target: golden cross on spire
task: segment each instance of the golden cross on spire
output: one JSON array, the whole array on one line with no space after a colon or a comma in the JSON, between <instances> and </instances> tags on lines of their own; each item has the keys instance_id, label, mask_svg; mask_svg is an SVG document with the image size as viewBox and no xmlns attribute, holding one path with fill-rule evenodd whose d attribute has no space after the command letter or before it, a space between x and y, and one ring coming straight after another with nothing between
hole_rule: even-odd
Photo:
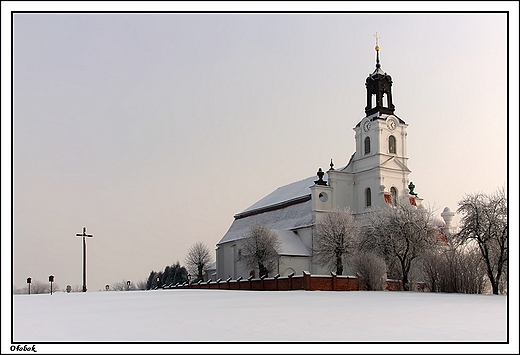
<instances>
[{"instance_id":1,"label":"golden cross on spire","mask_svg":"<svg viewBox=\"0 0 520 355\"><path fill-rule=\"evenodd\" d=\"M378 51L379 51L380 48L378 43L379 41L380 36L379 36L377 32L376 33L374 36L376 39L376 43L375 50Z\"/></svg>"}]
</instances>

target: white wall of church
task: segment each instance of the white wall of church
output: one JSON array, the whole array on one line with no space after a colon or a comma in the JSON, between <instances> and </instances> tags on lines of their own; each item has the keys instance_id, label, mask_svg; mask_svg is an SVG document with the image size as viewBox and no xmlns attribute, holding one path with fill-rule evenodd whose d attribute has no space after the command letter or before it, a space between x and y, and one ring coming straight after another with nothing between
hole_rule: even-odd
<instances>
[{"instance_id":1,"label":"white wall of church","mask_svg":"<svg viewBox=\"0 0 520 355\"><path fill-rule=\"evenodd\" d=\"M297 230L297 233L302 242L307 248L308 249L310 253L313 247L312 242L312 238L313 232L311 227L305 227L307 228L302 228Z\"/></svg>"},{"instance_id":2,"label":"white wall of church","mask_svg":"<svg viewBox=\"0 0 520 355\"><path fill-rule=\"evenodd\" d=\"M217 278L226 279L229 277L235 278L236 271L235 264L235 257L234 253L236 248L236 244L226 243L218 246L218 249L216 250L217 260Z\"/></svg>"},{"instance_id":3,"label":"white wall of church","mask_svg":"<svg viewBox=\"0 0 520 355\"><path fill-rule=\"evenodd\" d=\"M303 271L310 271L311 257L287 256L281 256L279 260L279 264L277 273L278 273L282 276L286 276L293 272L297 275L302 275Z\"/></svg>"}]
</instances>

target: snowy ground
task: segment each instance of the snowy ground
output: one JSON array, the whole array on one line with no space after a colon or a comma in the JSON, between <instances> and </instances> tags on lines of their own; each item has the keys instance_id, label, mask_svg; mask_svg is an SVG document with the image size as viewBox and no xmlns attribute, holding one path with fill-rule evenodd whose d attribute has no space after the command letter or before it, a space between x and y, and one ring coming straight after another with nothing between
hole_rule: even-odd
<instances>
[{"instance_id":1,"label":"snowy ground","mask_svg":"<svg viewBox=\"0 0 520 355\"><path fill-rule=\"evenodd\" d=\"M303 291L273 292L212 290L157 290L155 291L64 293L37 295L17 295L13 297L13 341L29 344L47 342L289 342L507 342L507 296L418 293L414 292L316 292Z\"/></svg>"}]
</instances>

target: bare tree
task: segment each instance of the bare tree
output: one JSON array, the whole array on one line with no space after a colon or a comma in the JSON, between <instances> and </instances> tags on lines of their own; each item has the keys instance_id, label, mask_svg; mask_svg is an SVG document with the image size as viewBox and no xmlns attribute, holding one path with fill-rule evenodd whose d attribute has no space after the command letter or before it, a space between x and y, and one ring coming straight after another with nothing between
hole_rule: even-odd
<instances>
[{"instance_id":1,"label":"bare tree","mask_svg":"<svg viewBox=\"0 0 520 355\"><path fill-rule=\"evenodd\" d=\"M12 289L12 293L13 295L20 294L27 294L28 292L28 287L29 286L20 288L14 285L13 285Z\"/></svg>"},{"instance_id":2,"label":"bare tree","mask_svg":"<svg viewBox=\"0 0 520 355\"><path fill-rule=\"evenodd\" d=\"M330 271L335 270L338 275L342 275L346 258L355 252L358 244L360 227L348 209L345 210L335 209L324 214L322 218L316 223L316 238L315 240L313 254L318 264L323 267L328 267Z\"/></svg>"},{"instance_id":3,"label":"bare tree","mask_svg":"<svg viewBox=\"0 0 520 355\"><path fill-rule=\"evenodd\" d=\"M260 223L255 223L250 226L247 237L243 239L242 246L242 251L240 260L244 267L250 269L259 268L259 277L266 276L277 268L278 264L280 245L277 235L270 229L266 226Z\"/></svg>"},{"instance_id":4,"label":"bare tree","mask_svg":"<svg viewBox=\"0 0 520 355\"><path fill-rule=\"evenodd\" d=\"M467 195L459 202L457 212L463 214L460 222L461 230L453 236L461 243L472 241L476 243L486 267L487 275L491 284L493 294L498 294L501 287L502 277L507 270L508 258L508 229L507 200L504 189L501 189L490 195L479 193Z\"/></svg>"},{"instance_id":5,"label":"bare tree","mask_svg":"<svg viewBox=\"0 0 520 355\"><path fill-rule=\"evenodd\" d=\"M203 280L203 274L206 269L213 263L213 258L210 250L203 242L198 242L191 246L186 257L185 262L188 269L190 273L198 275L195 281Z\"/></svg>"},{"instance_id":6,"label":"bare tree","mask_svg":"<svg viewBox=\"0 0 520 355\"><path fill-rule=\"evenodd\" d=\"M146 279L144 280L138 281L135 286L136 286L137 291L138 290L146 290L147 288L146 289L147 284L147 280Z\"/></svg>"},{"instance_id":7,"label":"bare tree","mask_svg":"<svg viewBox=\"0 0 520 355\"><path fill-rule=\"evenodd\" d=\"M386 206L369 214L367 217L369 222L363 233L362 248L364 250L376 252L384 258L387 265L392 265L395 261L399 267L400 277L403 283L403 289L407 292L410 288L410 271L412 266L419 257L429 250L440 246L440 239L438 229L434 226L431 211L428 211L423 208L418 208L410 204L407 198L398 200L395 206Z\"/></svg>"},{"instance_id":8,"label":"bare tree","mask_svg":"<svg viewBox=\"0 0 520 355\"><path fill-rule=\"evenodd\" d=\"M365 251L359 251L352 259L351 263L356 271L365 281L368 290L384 290L386 283L386 274L387 268L384 259L374 253Z\"/></svg>"},{"instance_id":9,"label":"bare tree","mask_svg":"<svg viewBox=\"0 0 520 355\"><path fill-rule=\"evenodd\" d=\"M30 285L30 293L33 294L41 294L50 293L50 283L43 282L39 281L33 281ZM13 287L13 294L27 294L29 291L29 287L27 284L27 286L23 288L19 288ZM54 291L59 289L59 287L55 282L53 285L53 293Z\"/></svg>"},{"instance_id":10,"label":"bare tree","mask_svg":"<svg viewBox=\"0 0 520 355\"><path fill-rule=\"evenodd\" d=\"M428 283L430 291L437 292L476 293L482 293L485 291L487 278L484 264L477 250L468 246L461 245L432 252L422 257L422 262L421 264L424 280Z\"/></svg>"},{"instance_id":11,"label":"bare tree","mask_svg":"<svg viewBox=\"0 0 520 355\"><path fill-rule=\"evenodd\" d=\"M109 290L118 291L132 291L137 290L137 288L135 284L132 281L128 280L123 280L121 281L110 285Z\"/></svg>"}]
</instances>

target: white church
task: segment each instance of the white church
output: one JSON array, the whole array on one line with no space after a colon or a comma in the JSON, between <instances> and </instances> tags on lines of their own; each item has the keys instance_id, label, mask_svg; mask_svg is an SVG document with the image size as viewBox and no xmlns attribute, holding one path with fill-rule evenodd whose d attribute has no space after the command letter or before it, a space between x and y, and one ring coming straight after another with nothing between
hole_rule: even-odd
<instances>
[{"instance_id":1,"label":"white church","mask_svg":"<svg viewBox=\"0 0 520 355\"><path fill-rule=\"evenodd\" d=\"M222 279L254 276L258 278L258 270L246 270L241 264L242 251L241 242L247 235L250 226L257 222L264 224L276 233L281 244L278 268L275 272L283 276L293 273L300 274L305 271L315 274L328 274L328 270L320 267L313 262L312 253L314 237L314 227L321 214L335 208L349 208L356 219L362 222L364 214L376 207L394 203L399 198L407 196L412 204L420 206L421 201L413 190L414 186L409 180L409 173L407 151L407 123L395 114L395 107L392 101L392 77L382 70L379 57L379 47L376 43L376 68L366 79L366 116L353 127L355 132L356 150L345 167L335 169L331 160L329 171L324 172L319 169L317 175L280 187L248 208L234 216L234 220L228 231L217 244L216 253L216 278ZM447 208L441 213L448 228L454 213Z\"/></svg>"}]
</instances>

